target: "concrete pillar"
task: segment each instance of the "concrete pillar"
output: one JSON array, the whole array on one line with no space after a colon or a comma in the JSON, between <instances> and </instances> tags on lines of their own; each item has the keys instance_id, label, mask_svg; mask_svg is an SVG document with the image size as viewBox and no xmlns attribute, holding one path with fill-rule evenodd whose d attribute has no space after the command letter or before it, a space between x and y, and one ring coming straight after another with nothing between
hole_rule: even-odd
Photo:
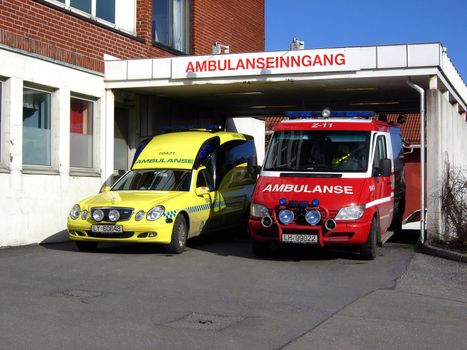
<instances>
[{"instance_id":1,"label":"concrete pillar","mask_svg":"<svg viewBox=\"0 0 467 350\"><path fill-rule=\"evenodd\" d=\"M427 128L427 145L426 149L427 161L427 205L428 209L427 216L427 240L428 242L440 239L442 228L441 203L440 198L444 166L444 160L442 152L442 129L443 125L442 120L442 106L441 99L444 98L440 91L431 89L426 91L426 106Z\"/></svg>"},{"instance_id":2,"label":"concrete pillar","mask_svg":"<svg viewBox=\"0 0 467 350\"><path fill-rule=\"evenodd\" d=\"M112 90L106 90L105 101L102 105L101 112L101 127L102 133L101 152L104 156L101 158L102 166L102 180L106 185L110 185L112 179L114 167L114 109L115 97Z\"/></svg>"},{"instance_id":3,"label":"concrete pillar","mask_svg":"<svg viewBox=\"0 0 467 350\"><path fill-rule=\"evenodd\" d=\"M53 94L52 115L54 118L53 123L54 121L57 126L54 133L54 141L58 146L58 162L59 172L67 177L70 171L70 90L66 88L61 88Z\"/></svg>"}]
</instances>

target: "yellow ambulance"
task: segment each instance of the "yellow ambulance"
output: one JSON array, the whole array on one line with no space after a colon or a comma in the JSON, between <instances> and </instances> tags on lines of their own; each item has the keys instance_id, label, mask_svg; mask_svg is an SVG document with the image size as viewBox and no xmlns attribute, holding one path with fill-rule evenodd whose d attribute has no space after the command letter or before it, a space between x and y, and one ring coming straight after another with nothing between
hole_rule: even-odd
<instances>
[{"instance_id":1,"label":"yellow ambulance","mask_svg":"<svg viewBox=\"0 0 467 350\"><path fill-rule=\"evenodd\" d=\"M243 230L248 223L250 201L256 178L253 170L256 160L256 152L252 136L231 132L200 130L169 133L156 136L138 148L131 170L124 175L111 187L94 196L81 200L72 207L67 220L69 238L75 242L79 250L93 250L99 242L152 243L163 244L168 252L176 254L181 253L185 248L187 239L204 233L238 227Z\"/></svg>"}]
</instances>

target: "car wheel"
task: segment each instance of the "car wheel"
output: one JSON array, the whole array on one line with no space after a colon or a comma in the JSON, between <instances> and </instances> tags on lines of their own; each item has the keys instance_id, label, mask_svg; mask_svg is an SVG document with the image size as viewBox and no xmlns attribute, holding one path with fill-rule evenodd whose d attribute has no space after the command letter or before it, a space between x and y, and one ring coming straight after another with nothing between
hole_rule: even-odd
<instances>
[{"instance_id":1,"label":"car wheel","mask_svg":"<svg viewBox=\"0 0 467 350\"><path fill-rule=\"evenodd\" d=\"M96 242L89 242L79 241L75 241L76 247L77 245L78 250L83 251L92 251L96 249L98 243Z\"/></svg>"},{"instance_id":2,"label":"car wheel","mask_svg":"<svg viewBox=\"0 0 467 350\"><path fill-rule=\"evenodd\" d=\"M360 257L364 260L374 260L376 257L377 232L377 223L376 218L373 218L367 240L360 248Z\"/></svg>"},{"instance_id":3,"label":"car wheel","mask_svg":"<svg viewBox=\"0 0 467 350\"><path fill-rule=\"evenodd\" d=\"M253 241L252 245L253 253L257 256L267 256L270 252L270 243L264 242Z\"/></svg>"},{"instance_id":4,"label":"car wheel","mask_svg":"<svg viewBox=\"0 0 467 350\"><path fill-rule=\"evenodd\" d=\"M187 227L186 221L183 215L178 215L175 220L173 227L171 239L171 243L165 246L165 248L168 253L175 254L180 254L185 250L188 232Z\"/></svg>"}]
</instances>

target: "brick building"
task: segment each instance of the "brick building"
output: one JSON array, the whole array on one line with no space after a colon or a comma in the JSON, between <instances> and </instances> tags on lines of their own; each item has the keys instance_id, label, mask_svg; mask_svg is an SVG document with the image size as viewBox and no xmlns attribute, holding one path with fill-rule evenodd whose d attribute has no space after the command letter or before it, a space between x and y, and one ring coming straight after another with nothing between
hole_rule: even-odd
<instances>
[{"instance_id":1,"label":"brick building","mask_svg":"<svg viewBox=\"0 0 467 350\"><path fill-rule=\"evenodd\" d=\"M110 174L117 176L127 169L140 139L162 131L162 123L164 128L187 124L190 117L192 124L201 125L225 120L219 116L193 111L193 107L174 102L165 96L156 96L152 93L110 92L105 85L105 60L126 59L140 59L210 54L214 43L228 45L231 53L264 51L264 0L0 0L0 173L1 215L0 246L16 245L63 239L67 214L71 205L78 199L97 192L104 181L112 181ZM179 113L182 121L172 120Z\"/></svg>"}]
</instances>

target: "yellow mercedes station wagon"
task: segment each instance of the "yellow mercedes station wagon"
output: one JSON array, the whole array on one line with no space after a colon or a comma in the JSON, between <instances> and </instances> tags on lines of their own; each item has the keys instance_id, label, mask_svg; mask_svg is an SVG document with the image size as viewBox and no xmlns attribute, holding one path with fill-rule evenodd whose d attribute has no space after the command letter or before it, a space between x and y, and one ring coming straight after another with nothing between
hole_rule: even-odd
<instances>
[{"instance_id":1,"label":"yellow mercedes station wagon","mask_svg":"<svg viewBox=\"0 0 467 350\"><path fill-rule=\"evenodd\" d=\"M101 193L82 200L74 205L69 214L67 222L69 238L75 242L79 250L93 250L99 242L126 242L163 244L168 252L176 254L183 252L187 239L204 233L238 227L243 230L248 221L250 200L256 178L253 170L256 162L256 153L253 138L248 135L229 132L196 130L171 133L156 136L139 146L131 170L124 175L109 189Z\"/></svg>"}]
</instances>

